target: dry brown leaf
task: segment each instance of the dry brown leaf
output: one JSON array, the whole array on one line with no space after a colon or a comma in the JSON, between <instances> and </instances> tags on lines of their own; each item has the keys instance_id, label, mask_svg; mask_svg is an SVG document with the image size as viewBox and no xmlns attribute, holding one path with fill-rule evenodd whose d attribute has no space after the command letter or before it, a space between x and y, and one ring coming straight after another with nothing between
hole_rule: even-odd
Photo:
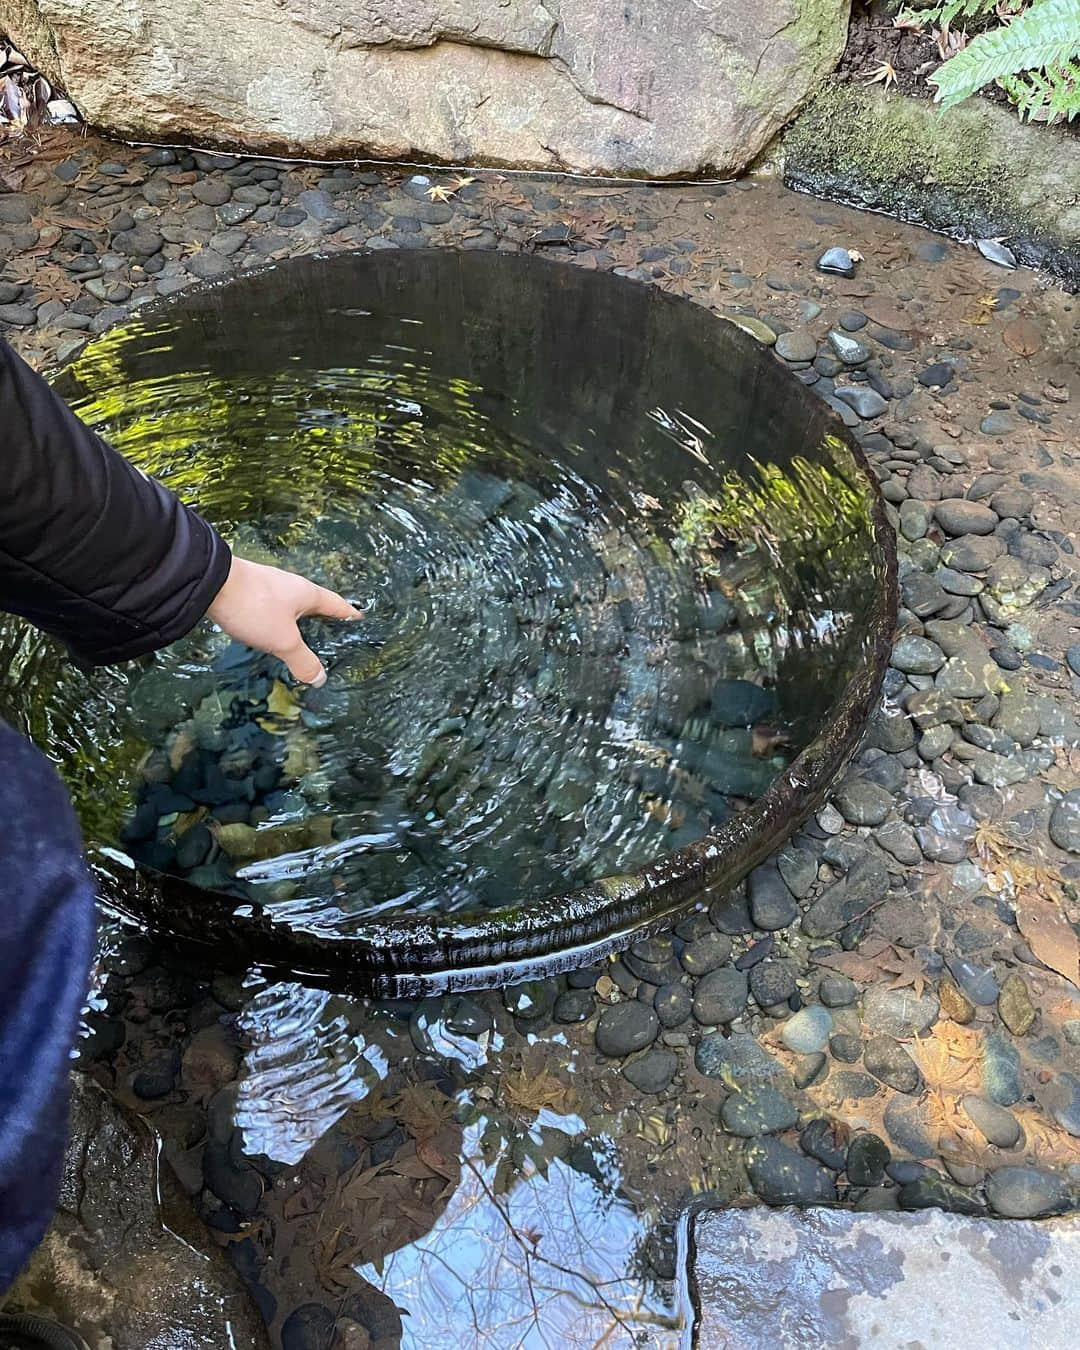
<instances>
[{"instance_id":1,"label":"dry brown leaf","mask_svg":"<svg viewBox=\"0 0 1080 1350\"><path fill-rule=\"evenodd\" d=\"M877 958L892 950L891 943L879 937L870 937L855 951L844 951L811 957L814 964L823 966L843 974L856 981L867 982L877 977L880 973L880 967L877 962Z\"/></svg>"},{"instance_id":2,"label":"dry brown leaf","mask_svg":"<svg viewBox=\"0 0 1080 1350\"><path fill-rule=\"evenodd\" d=\"M454 1118L456 1111L456 1103L431 1084L413 1084L404 1089L393 1102L394 1110L411 1136L419 1142L432 1140L441 1133Z\"/></svg>"},{"instance_id":3,"label":"dry brown leaf","mask_svg":"<svg viewBox=\"0 0 1080 1350\"><path fill-rule=\"evenodd\" d=\"M1025 890L1016 899L1017 925L1036 957L1075 986L1080 987L1080 943L1060 905L1040 894Z\"/></svg>"},{"instance_id":4,"label":"dry brown leaf","mask_svg":"<svg viewBox=\"0 0 1080 1350\"><path fill-rule=\"evenodd\" d=\"M907 312L880 300L869 299L862 307L864 313L874 322L883 327L900 331L907 331L917 326L915 317Z\"/></svg>"},{"instance_id":5,"label":"dry brown leaf","mask_svg":"<svg viewBox=\"0 0 1080 1350\"><path fill-rule=\"evenodd\" d=\"M515 1073L503 1075L503 1095L510 1105L529 1113L536 1113L545 1108L549 1108L561 1114L570 1114L576 1108L576 1098L574 1092L546 1069L532 1072L525 1065Z\"/></svg>"},{"instance_id":6,"label":"dry brown leaf","mask_svg":"<svg viewBox=\"0 0 1080 1350\"><path fill-rule=\"evenodd\" d=\"M916 998L921 998L928 982L923 964L914 953L894 945L888 958L880 957L877 961L878 968L883 972L894 977L888 987L890 991L909 987L913 989Z\"/></svg>"},{"instance_id":7,"label":"dry brown leaf","mask_svg":"<svg viewBox=\"0 0 1080 1350\"><path fill-rule=\"evenodd\" d=\"M1041 332L1037 325L1029 319L1021 317L1009 323L1002 331L1002 336L1005 343L1012 351L1023 357L1029 357L1040 351L1044 344Z\"/></svg>"}]
</instances>

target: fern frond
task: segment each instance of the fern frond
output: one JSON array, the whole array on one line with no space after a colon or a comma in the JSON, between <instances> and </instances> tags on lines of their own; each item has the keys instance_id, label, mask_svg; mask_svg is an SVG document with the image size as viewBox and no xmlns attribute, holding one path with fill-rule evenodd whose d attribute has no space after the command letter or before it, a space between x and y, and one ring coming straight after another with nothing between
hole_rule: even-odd
<instances>
[{"instance_id":1,"label":"fern frond","mask_svg":"<svg viewBox=\"0 0 1080 1350\"><path fill-rule=\"evenodd\" d=\"M1001 78L999 82L1023 118L1053 121L1059 118L1070 120L1080 113L1080 61L1071 61L1062 67Z\"/></svg>"},{"instance_id":2,"label":"fern frond","mask_svg":"<svg viewBox=\"0 0 1080 1350\"><path fill-rule=\"evenodd\" d=\"M956 104L988 83L1033 70L1063 68L1080 55L1080 0L1038 0L1033 5L1006 26L980 34L962 51L945 63L929 79L938 88L934 98L947 108Z\"/></svg>"},{"instance_id":3,"label":"fern frond","mask_svg":"<svg viewBox=\"0 0 1080 1350\"><path fill-rule=\"evenodd\" d=\"M940 0L936 4L912 10L906 7L901 9L899 17L916 20L922 25L941 23L952 25L955 18L966 19L994 15L998 0Z\"/></svg>"}]
</instances>

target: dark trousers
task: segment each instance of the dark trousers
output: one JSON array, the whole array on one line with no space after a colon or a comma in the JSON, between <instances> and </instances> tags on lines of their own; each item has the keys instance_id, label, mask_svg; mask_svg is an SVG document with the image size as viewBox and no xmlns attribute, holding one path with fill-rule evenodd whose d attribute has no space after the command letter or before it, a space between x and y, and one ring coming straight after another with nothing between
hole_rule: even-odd
<instances>
[{"instance_id":1,"label":"dark trousers","mask_svg":"<svg viewBox=\"0 0 1080 1350\"><path fill-rule=\"evenodd\" d=\"M55 1207L66 1134L70 1061L93 953L95 922L94 890L84 859L79 827L65 789L48 760L26 740L0 722L0 1299L42 1236Z\"/></svg>"}]
</instances>

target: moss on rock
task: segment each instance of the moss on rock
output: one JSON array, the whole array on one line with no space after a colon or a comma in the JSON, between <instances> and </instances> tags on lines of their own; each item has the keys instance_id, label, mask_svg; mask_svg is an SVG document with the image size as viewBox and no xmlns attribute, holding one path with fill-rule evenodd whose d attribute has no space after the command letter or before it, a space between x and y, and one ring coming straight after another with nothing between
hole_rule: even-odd
<instances>
[{"instance_id":1,"label":"moss on rock","mask_svg":"<svg viewBox=\"0 0 1080 1350\"><path fill-rule=\"evenodd\" d=\"M784 138L784 177L789 186L891 214L953 234L981 237L1003 236L1023 262L1044 267L1074 286L1080 285L1080 142L1054 129L1022 124L1010 111L984 100L972 100L946 112L932 103L848 83L832 82L821 90Z\"/></svg>"}]
</instances>

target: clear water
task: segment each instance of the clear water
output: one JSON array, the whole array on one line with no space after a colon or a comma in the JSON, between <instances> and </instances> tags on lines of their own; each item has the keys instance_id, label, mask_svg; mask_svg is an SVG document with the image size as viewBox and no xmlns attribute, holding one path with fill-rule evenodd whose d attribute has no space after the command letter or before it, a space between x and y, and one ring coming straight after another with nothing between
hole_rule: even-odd
<instances>
[{"instance_id":1,"label":"clear water","mask_svg":"<svg viewBox=\"0 0 1080 1350\"><path fill-rule=\"evenodd\" d=\"M11 667L7 709L49 746L68 774L92 839L156 869L259 900L277 919L340 938L375 915L497 912L635 869L696 840L761 792L811 735L856 658L863 606L856 576L871 552L864 496L841 444L822 442L801 402L786 408L762 400L762 371L711 315L638 286L521 258L417 254L391 258L303 260L153 312L94 342L60 383L81 413L133 459L199 506L242 556L297 570L347 595L365 610L357 624L310 624L307 635L331 673L321 692L294 686L278 663L231 643L207 626L149 661L86 679L65 669L49 645L11 624L2 636Z\"/></svg>"}]
</instances>

